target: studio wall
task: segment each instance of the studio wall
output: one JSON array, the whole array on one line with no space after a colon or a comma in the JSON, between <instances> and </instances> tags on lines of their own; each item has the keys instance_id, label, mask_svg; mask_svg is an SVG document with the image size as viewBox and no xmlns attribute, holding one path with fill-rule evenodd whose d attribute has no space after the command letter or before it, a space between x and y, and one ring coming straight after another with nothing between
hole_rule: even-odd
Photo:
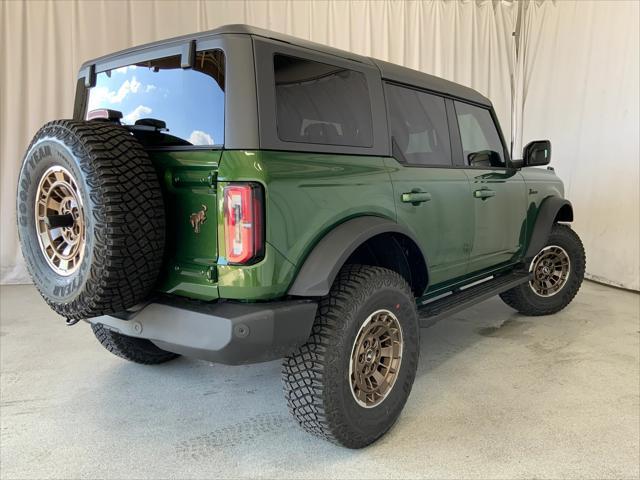
<instances>
[{"instance_id":1,"label":"studio wall","mask_svg":"<svg viewBox=\"0 0 640 480\"><path fill-rule=\"evenodd\" d=\"M636 290L640 289L639 139L639 3L632 1L541 1L522 3L519 37L512 36L518 22L519 4L511 1L439 1L417 2L375 1L202 1L122 0L100 1L1 1L0 6L0 235L1 283L29 282L19 248L15 226L15 181L24 151L32 135L45 121L71 116L77 70L84 60L146 42L209 29L228 23L247 23L408 66L473 87L493 100L507 138L513 130L516 156L525 142L548 137L553 143L553 166L566 183L566 194L574 204L576 219L574 226L587 246L587 273L598 280Z\"/></svg>"}]
</instances>

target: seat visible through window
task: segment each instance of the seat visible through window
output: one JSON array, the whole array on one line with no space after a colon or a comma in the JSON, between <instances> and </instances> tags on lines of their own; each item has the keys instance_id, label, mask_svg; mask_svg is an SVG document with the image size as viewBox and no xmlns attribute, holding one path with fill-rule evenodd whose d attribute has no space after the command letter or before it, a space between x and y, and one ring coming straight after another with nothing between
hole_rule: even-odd
<instances>
[{"instance_id":1,"label":"seat visible through window","mask_svg":"<svg viewBox=\"0 0 640 480\"><path fill-rule=\"evenodd\" d=\"M332 65L284 55L274 55L274 68L278 136L282 141L365 147L371 147L373 142L371 108L366 78L363 73Z\"/></svg>"},{"instance_id":2,"label":"seat visible through window","mask_svg":"<svg viewBox=\"0 0 640 480\"><path fill-rule=\"evenodd\" d=\"M399 160L415 165L442 166L451 166L451 150L445 103L444 98L413 89L387 84L386 89L394 154L400 156Z\"/></svg>"}]
</instances>

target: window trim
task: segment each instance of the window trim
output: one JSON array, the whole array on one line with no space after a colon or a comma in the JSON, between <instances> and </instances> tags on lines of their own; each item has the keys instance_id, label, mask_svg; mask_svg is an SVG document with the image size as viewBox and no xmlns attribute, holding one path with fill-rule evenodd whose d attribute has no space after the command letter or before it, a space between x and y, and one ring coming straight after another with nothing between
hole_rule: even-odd
<instances>
[{"instance_id":1,"label":"window trim","mask_svg":"<svg viewBox=\"0 0 640 480\"><path fill-rule=\"evenodd\" d=\"M79 73L79 78L84 78L87 88L95 86L95 75L111 70L150 60L176 56L180 57L182 64L190 54L194 40L190 40L170 45L154 46L115 56L99 59L94 64L86 65ZM201 51L202 49L196 50Z\"/></svg>"},{"instance_id":2,"label":"window trim","mask_svg":"<svg viewBox=\"0 0 640 480\"><path fill-rule=\"evenodd\" d=\"M257 99L260 149L277 151L376 156L388 156L390 149L388 141L386 115L380 73L375 65L359 62L271 39L260 37L253 37ZM276 123L277 115L273 61L276 54L284 55L327 64L352 70L364 74L367 83L369 104L371 111L373 145L369 147L283 141L278 136Z\"/></svg>"},{"instance_id":3,"label":"window trim","mask_svg":"<svg viewBox=\"0 0 640 480\"><path fill-rule=\"evenodd\" d=\"M464 162L464 156L458 122L455 109L454 100L451 98L446 98L445 101L450 135L452 146L453 166L459 168L463 168L466 166Z\"/></svg>"}]
</instances>

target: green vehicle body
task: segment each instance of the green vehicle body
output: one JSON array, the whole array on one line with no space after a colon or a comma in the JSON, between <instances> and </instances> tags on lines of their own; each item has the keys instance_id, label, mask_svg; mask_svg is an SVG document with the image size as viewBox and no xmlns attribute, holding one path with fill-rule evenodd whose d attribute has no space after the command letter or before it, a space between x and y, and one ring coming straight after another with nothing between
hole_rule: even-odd
<instances>
[{"instance_id":1,"label":"green vehicle body","mask_svg":"<svg viewBox=\"0 0 640 480\"><path fill-rule=\"evenodd\" d=\"M161 184L166 210L166 244L163 270L157 285L160 306L122 317L105 316L89 320L131 336L149 339L166 350L226 363L244 363L281 357L308 339L319 299L326 295L338 271L346 263L369 263L396 270L408 281L419 307L441 295L500 274L523 269L542 247L554 222L574 220L571 204L564 198L563 184L551 168L527 168L549 163L550 143L542 140L527 145L523 161L511 159L491 102L474 90L438 78L384 62L243 25L236 25L135 48L85 63L79 73L74 118L87 119L90 92L99 76L157 59L178 58L174 71L189 69L211 52L227 61L224 71L224 141L217 145L186 145L146 148ZM367 106L363 111L370 125L370 136L359 145L334 142L287 140L276 121L275 62L286 56L291 61L307 62L358 74L365 82ZM396 151L396 138L392 134L391 93L397 90L428 95L442 107L448 145L439 145L449 153L449 165L415 164ZM260 186L263 236L260 254L243 265L230 262L226 251L225 188L249 182ZM457 107L481 109L496 139L495 151L481 150L464 156ZM334 127L322 125L322 135L331 135ZM356 90L341 100L349 102ZM128 125L137 136L137 125ZM502 157L495 165L494 155Z\"/></svg>"},{"instance_id":2,"label":"green vehicle body","mask_svg":"<svg viewBox=\"0 0 640 480\"><path fill-rule=\"evenodd\" d=\"M541 203L548 197L563 197L563 184L553 171L538 169L506 169L502 172L471 169L437 168L421 169L433 198L428 205L414 205L402 202L398 191L416 184L416 170L402 166L394 158L265 151L175 152L152 155L172 212L168 219L172 238L170 258L159 288L164 292L207 301L220 298L250 301L274 300L285 296L305 260L318 242L331 230L343 222L359 216L379 216L404 225L414 233L428 257L429 286L417 299L418 303L451 287L518 264L524 257ZM265 189L266 246L264 260L247 266L226 265L222 230L222 190L228 182L249 181L261 183ZM204 223L199 237L194 237L192 226L184 219L203 205L216 212L217 223ZM480 184L503 189L488 203L473 198L472 189ZM475 223L481 221L485 232L476 258L470 258L474 248ZM505 235L509 235L511 243L504 243ZM434 212L424 216L426 207ZM467 252L460 263L460 252ZM511 231L505 232L505 225L510 225Z\"/></svg>"}]
</instances>

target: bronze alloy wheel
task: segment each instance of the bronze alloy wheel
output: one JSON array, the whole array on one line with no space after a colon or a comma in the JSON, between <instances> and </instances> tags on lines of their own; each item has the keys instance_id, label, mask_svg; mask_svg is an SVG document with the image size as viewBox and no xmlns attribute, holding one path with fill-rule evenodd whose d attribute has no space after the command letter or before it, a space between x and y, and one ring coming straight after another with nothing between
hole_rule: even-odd
<instances>
[{"instance_id":1,"label":"bronze alloy wheel","mask_svg":"<svg viewBox=\"0 0 640 480\"><path fill-rule=\"evenodd\" d=\"M373 312L360 327L353 346L350 360L349 373L351 391L356 402L361 406L367 408L372 408L383 402L393 388L399 372L402 359L403 343L402 328L396 316L388 310L383 309Z\"/></svg>"},{"instance_id":2,"label":"bronze alloy wheel","mask_svg":"<svg viewBox=\"0 0 640 480\"><path fill-rule=\"evenodd\" d=\"M551 245L541 250L532 261L530 267L530 271L533 275L530 285L531 289L538 295L542 297L550 297L559 292L566 283L570 273L571 265L570 259L567 253L562 247Z\"/></svg>"},{"instance_id":3,"label":"bronze alloy wheel","mask_svg":"<svg viewBox=\"0 0 640 480\"><path fill-rule=\"evenodd\" d=\"M35 221L38 237L39 246L49 266L59 275L68 276L75 272L79 267L83 258L86 244L84 211L80 193L76 181L69 171L61 166L52 166L45 171L40 180L35 201Z\"/></svg>"}]
</instances>

